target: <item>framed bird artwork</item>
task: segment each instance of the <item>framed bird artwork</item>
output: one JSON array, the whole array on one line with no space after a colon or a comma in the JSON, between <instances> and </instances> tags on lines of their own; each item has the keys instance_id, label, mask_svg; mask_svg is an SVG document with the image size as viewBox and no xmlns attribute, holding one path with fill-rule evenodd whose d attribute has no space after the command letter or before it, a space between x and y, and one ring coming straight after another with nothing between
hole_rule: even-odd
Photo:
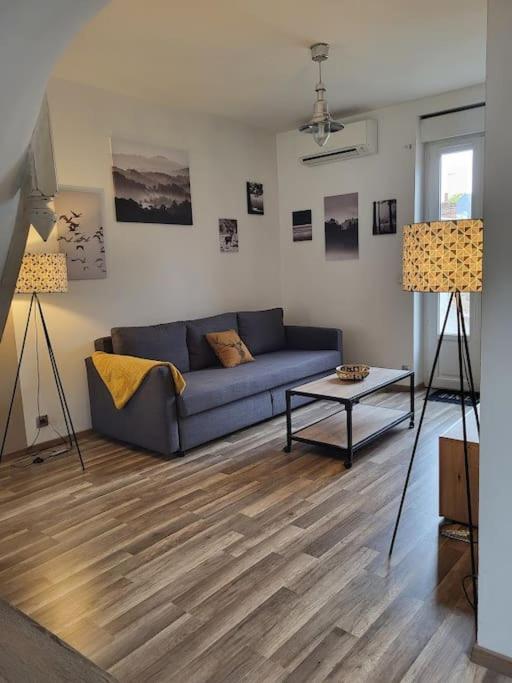
<instances>
[{"instance_id":1,"label":"framed bird artwork","mask_svg":"<svg viewBox=\"0 0 512 683\"><path fill-rule=\"evenodd\" d=\"M57 219L58 242L60 251L66 254L69 280L101 279L106 278L107 274L105 251L103 219L103 191L99 189L60 187L55 199L55 207Z\"/></svg>"}]
</instances>

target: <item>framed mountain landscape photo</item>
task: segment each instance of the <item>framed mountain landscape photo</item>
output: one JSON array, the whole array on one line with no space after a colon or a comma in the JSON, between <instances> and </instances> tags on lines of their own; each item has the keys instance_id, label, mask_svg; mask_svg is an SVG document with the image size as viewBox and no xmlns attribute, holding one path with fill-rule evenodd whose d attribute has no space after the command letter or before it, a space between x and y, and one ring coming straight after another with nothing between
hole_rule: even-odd
<instances>
[{"instance_id":1,"label":"framed mountain landscape photo","mask_svg":"<svg viewBox=\"0 0 512 683\"><path fill-rule=\"evenodd\" d=\"M190 178L188 153L182 150L163 148L113 138L111 142L112 152L112 165L116 218L120 222L129 222L187 225L193 224Z\"/></svg>"}]
</instances>

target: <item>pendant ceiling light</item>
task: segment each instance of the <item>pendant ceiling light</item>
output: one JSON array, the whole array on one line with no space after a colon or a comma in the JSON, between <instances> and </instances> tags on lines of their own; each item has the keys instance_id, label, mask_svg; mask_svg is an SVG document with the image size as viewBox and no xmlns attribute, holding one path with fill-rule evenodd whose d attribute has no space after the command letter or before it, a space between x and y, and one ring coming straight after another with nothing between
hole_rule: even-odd
<instances>
[{"instance_id":1,"label":"pendant ceiling light","mask_svg":"<svg viewBox=\"0 0 512 683\"><path fill-rule=\"evenodd\" d=\"M329 45L325 43L317 43L311 46L311 56L313 61L318 63L319 71L319 80L315 88L317 97L314 107L313 115L310 121L299 128L300 132L311 133L315 141L319 146L323 146L326 142L331 134L342 130L345 126L340 122L332 119L325 96L326 88L322 81L322 73L321 66L323 61L328 59Z\"/></svg>"}]
</instances>

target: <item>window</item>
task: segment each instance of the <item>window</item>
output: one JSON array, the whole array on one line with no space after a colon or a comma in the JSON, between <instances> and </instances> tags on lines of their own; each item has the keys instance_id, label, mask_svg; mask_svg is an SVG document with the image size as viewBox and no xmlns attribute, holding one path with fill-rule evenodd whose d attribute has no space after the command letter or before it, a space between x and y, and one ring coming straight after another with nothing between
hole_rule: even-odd
<instances>
[{"instance_id":1,"label":"window","mask_svg":"<svg viewBox=\"0 0 512 683\"><path fill-rule=\"evenodd\" d=\"M473 191L473 148L442 153L440 157L439 200L439 215L441 220L450 220L463 219L472 217ZM439 295L438 315L438 334L440 334L450 297L449 293L443 293ZM461 296L467 335L470 334L470 295L463 292ZM445 333L449 335L457 335L457 319L455 306L452 306L448 319Z\"/></svg>"},{"instance_id":2,"label":"window","mask_svg":"<svg viewBox=\"0 0 512 683\"><path fill-rule=\"evenodd\" d=\"M439 214L441 220L464 219L472 217L473 162L473 149L445 153L441 154L440 184L440 209Z\"/></svg>"}]
</instances>

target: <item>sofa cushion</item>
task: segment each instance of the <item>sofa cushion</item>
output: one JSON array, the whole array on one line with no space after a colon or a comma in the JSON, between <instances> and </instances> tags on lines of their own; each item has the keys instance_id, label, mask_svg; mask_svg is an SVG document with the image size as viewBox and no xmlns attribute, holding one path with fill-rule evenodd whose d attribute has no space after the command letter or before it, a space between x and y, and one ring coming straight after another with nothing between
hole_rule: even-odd
<instances>
[{"instance_id":1,"label":"sofa cushion","mask_svg":"<svg viewBox=\"0 0 512 683\"><path fill-rule=\"evenodd\" d=\"M237 313L227 313L219 315L195 320L186 321L187 335L187 343L190 361L190 370L198 370L214 366L221 366L219 361L206 339L205 335L208 333L224 331L228 329L233 329L238 332Z\"/></svg>"},{"instance_id":2,"label":"sofa cushion","mask_svg":"<svg viewBox=\"0 0 512 683\"><path fill-rule=\"evenodd\" d=\"M319 373L333 370L340 362L340 354L336 351L295 351L284 350L257 356L253 362L232 368L218 367L189 372L184 375L188 386L178 400L180 415L186 417L295 381L299 384L303 379Z\"/></svg>"},{"instance_id":3,"label":"sofa cushion","mask_svg":"<svg viewBox=\"0 0 512 683\"><path fill-rule=\"evenodd\" d=\"M253 355L261 354L280 350L286 348L286 341L285 330L283 322L283 308L268 309L270 310L242 312L238 313L238 318L239 334Z\"/></svg>"},{"instance_id":4,"label":"sofa cushion","mask_svg":"<svg viewBox=\"0 0 512 683\"><path fill-rule=\"evenodd\" d=\"M171 362L182 372L187 372L190 368L188 350L186 340L186 327L184 322L174 322L164 324L135 327L119 327L111 330L113 351L116 354L128 355L155 360Z\"/></svg>"}]
</instances>

